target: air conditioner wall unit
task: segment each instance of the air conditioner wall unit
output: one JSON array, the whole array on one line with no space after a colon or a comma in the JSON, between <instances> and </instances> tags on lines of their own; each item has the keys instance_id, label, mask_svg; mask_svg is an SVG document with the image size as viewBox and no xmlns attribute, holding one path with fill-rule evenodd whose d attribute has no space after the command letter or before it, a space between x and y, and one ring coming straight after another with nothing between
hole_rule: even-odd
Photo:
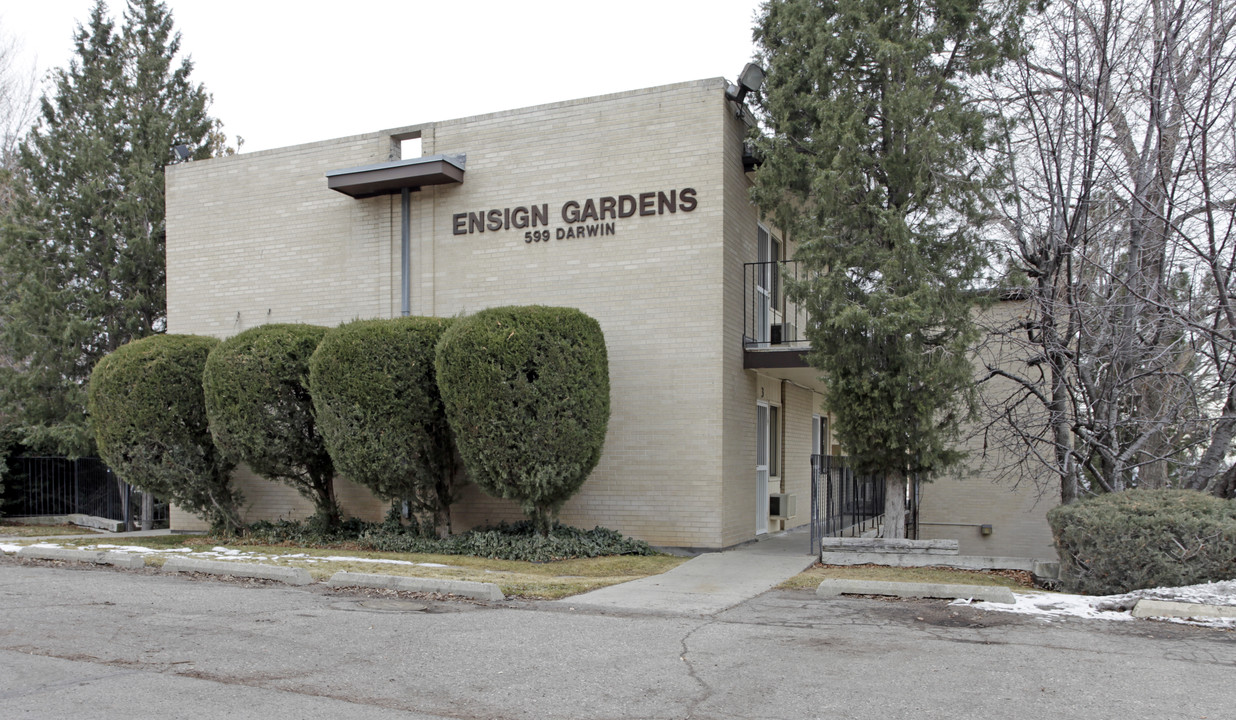
<instances>
[{"instance_id":1,"label":"air conditioner wall unit","mask_svg":"<svg viewBox=\"0 0 1236 720\"><path fill-rule=\"evenodd\" d=\"M791 494L780 493L770 495L770 500L769 504L770 512L770 517L780 519L790 519L796 517L796 494Z\"/></svg>"},{"instance_id":2,"label":"air conditioner wall unit","mask_svg":"<svg viewBox=\"0 0 1236 720\"><path fill-rule=\"evenodd\" d=\"M797 340L797 329L793 323L785 322L772 324L770 328L770 340L772 344L780 344L792 342Z\"/></svg>"}]
</instances>

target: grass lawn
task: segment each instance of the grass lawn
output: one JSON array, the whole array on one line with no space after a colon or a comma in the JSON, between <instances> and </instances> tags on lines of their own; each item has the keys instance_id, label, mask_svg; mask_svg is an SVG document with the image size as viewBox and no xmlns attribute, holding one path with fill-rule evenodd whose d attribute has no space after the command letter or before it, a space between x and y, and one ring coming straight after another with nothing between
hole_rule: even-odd
<instances>
[{"instance_id":1,"label":"grass lawn","mask_svg":"<svg viewBox=\"0 0 1236 720\"><path fill-rule=\"evenodd\" d=\"M69 524L59 525L32 525L16 523L6 523L0 520L0 537L26 537L64 535L89 535L98 537L100 533L84 528Z\"/></svg>"},{"instance_id":2,"label":"grass lawn","mask_svg":"<svg viewBox=\"0 0 1236 720\"><path fill-rule=\"evenodd\" d=\"M188 548L196 552L208 552L217 547L226 547L243 553L239 561L306 568L315 579L323 580L340 571L449 579L497 583L504 594L533 599L556 599L666 571L684 562L686 558L663 555L647 556L609 556L542 563L502 560L455 555L412 554L331 548L326 549L291 546L227 545L212 537L169 535L155 537L117 538L115 543L167 551ZM110 542L96 537L88 540L63 540L60 544L81 547ZM154 554L147 558L147 565L161 566L167 555Z\"/></svg>"},{"instance_id":3,"label":"grass lawn","mask_svg":"<svg viewBox=\"0 0 1236 720\"><path fill-rule=\"evenodd\" d=\"M1022 571L975 571L938 567L916 568L904 568L870 565L844 566L826 566L818 564L778 586L783 589L815 589L823 579L842 579L902 582L944 583L989 586L1004 586L1016 590L1034 589L1030 574Z\"/></svg>"}]
</instances>

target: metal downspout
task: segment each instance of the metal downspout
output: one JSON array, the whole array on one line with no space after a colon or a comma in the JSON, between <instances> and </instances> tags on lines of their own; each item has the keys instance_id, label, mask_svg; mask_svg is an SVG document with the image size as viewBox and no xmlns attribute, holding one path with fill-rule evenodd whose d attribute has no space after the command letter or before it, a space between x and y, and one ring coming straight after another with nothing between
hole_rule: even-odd
<instances>
[{"instance_id":1,"label":"metal downspout","mask_svg":"<svg viewBox=\"0 0 1236 720\"><path fill-rule=\"evenodd\" d=\"M401 316L406 317L410 315L411 306L410 299L411 270L410 249L410 188L404 187L401 192Z\"/></svg>"}]
</instances>

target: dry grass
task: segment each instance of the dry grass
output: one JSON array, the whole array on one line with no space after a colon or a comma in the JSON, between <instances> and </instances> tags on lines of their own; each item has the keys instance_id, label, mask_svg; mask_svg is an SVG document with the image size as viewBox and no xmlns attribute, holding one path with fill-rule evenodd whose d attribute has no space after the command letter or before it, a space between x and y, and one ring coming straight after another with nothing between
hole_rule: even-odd
<instances>
[{"instance_id":1,"label":"dry grass","mask_svg":"<svg viewBox=\"0 0 1236 720\"><path fill-rule=\"evenodd\" d=\"M100 536L97 532L70 524L56 525L32 525L16 523L6 523L0 522L0 537L27 537L73 535L83 535Z\"/></svg>"},{"instance_id":2,"label":"dry grass","mask_svg":"<svg viewBox=\"0 0 1236 720\"><path fill-rule=\"evenodd\" d=\"M340 571L497 583L506 595L537 599L556 599L666 571L684 562L686 558L666 556L610 556L537 563L451 555L420 554L278 546L245 545L231 547L246 553L246 558L237 561L306 568L316 580L323 580ZM161 536L144 538L118 538L116 544L132 545L164 550L189 547L198 552L221 546L216 540L192 536ZM148 565L161 566L166 556L154 554L146 560ZM63 541L65 545L84 546L99 543L95 541ZM446 567L427 566L423 564L441 565Z\"/></svg>"},{"instance_id":3,"label":"dry grass","mask_svg":"<svg viewBox=\"0 0 1236 720\"><path fill-rule=\"evenodd\" d=\"M991 586L1004 586L1016 590L1033 588L1033 583L1029 573L1022 571L997 570L989 571L970 571L943 567L905 568L871 565L841 566L827 566L818 564L778 586L784 589L815 589L823 579L843 579L903 582L944 583Z\"/></svg>"}]
</instances>

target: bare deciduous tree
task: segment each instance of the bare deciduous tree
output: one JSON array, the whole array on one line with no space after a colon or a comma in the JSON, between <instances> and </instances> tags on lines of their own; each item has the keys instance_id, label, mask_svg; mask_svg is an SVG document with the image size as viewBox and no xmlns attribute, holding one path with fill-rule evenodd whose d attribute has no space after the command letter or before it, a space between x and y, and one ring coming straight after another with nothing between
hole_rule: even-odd
<instances>
[{"instance_id":1,"label":"bare deciduous tree","mask_svg":"<svg viewBox=\"0 0 1236 720\"><path fill-rule=\"evenodd\" d=\"M988 393L985 443L1005 472L1059 486L1063 503L1093 492L1113 492L1137 485L1191 487L1231 497L1236 489L1236 470L1229 457L1236 432L1236 348L1231 288L1236 222L1236 7L1230 0L1062 0L1034 19L1028 54L992 81L991 102L1001 121L1001 160L1009 171L1008 191L992 203L1007 240L1009 269L1025 278L1021 312L992 324L985 352L987 380L998 380L1013 391Z\"/></svg>"}]
</instances>

